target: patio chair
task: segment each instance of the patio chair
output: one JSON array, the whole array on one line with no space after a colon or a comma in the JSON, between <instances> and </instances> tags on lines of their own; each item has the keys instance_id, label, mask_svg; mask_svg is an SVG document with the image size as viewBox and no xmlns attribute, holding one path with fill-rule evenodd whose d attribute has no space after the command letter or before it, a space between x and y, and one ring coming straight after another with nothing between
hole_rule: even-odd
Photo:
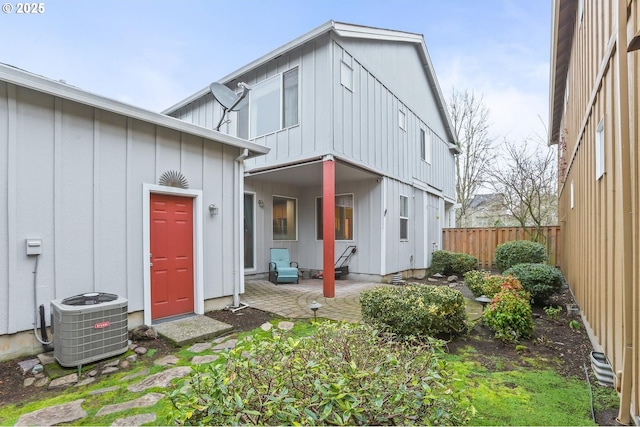
<instances>
[{"instance_id":1,"label":"patio chair","mask_svg":"<svg viewBox=\"0 0 640 427\"><path fill-rule=\"evenodd\" d=\"M277 285L279 283L299 283L298 268L298 263L290 261L289 249L285 248L271 248L270 251L269 274L269 281Z\"/></svg>"}]
</instances>

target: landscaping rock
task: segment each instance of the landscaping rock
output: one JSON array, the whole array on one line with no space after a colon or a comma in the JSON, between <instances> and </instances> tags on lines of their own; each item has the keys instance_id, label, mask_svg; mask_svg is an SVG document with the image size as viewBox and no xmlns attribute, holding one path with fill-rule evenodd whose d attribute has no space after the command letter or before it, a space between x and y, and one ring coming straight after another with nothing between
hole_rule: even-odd
<instances>
[{"instance_id":1,"label":"landscaping rock","mask_svg":"<svg viewBox=\"0 0 640 427\"><path fill-rule=\"evenodd\" d=\"M83 410L81 406L85 399L80 399L71 402L42 409L29 413L25 414L19 418L15 425L18 426L29 426L33 425L44 426L51 426L63 423L69 423L87 416L87 412Z\"/></svg>"},{"instance_id":2,"label":"landscaping rock","mask_svg":"<svg viewBox=\"0 0 640 427\"><path fill-rule=\"evenodd\" d=\"M23 385L24 387L28 387L34 384L36 380L37 379L33 377L29 377L24 380Z\"/></svg>"},{"instance_id":3,"label":"landscaping rock","mask_svg":"<svg viewBox=\"0 0 640 427\"><path fill-rule=\"evenodd\" d=\"M45 377L44 378L38 379L35 383L35 387L43 387L49 383L49 378Z\"/></svg>"},{"instance_id":4,"label":"landscaping rock","mask_svg":"<svg viewBox=\"0 0 640 427\"><path fill-rule=\"evenodd\" d=\"M122 378L121 381L128 381L135 378L146 375L149 373L149 369L147 368L146 368L142 370L142 371L131 374Z\"/></svg>"},{"instance_id":5,"label":"landscaping rock","mask_svg":"<svg viewBox=\"0 0 640 427\"><path fill-rule=\"evenodd\" d=\"M140 346L139 346L134 349L135 353L139 355L143 355L147 353L147 348Z\"/></svg>"},{"instance_id":6,"label":"landscaping rock","mask_svg":"<svg viewBox=\"0 0 640 427\"><path fill-rule=\"evenodd\" d=\"M156 413L145 413L117 419L110 426L138 426L156 421Z\"/></svg>"},{"instance_id":7,"label":"landscaping rock","mask_svg":"<svg viewBox=\"0 0 640 427\"><path fill-rule=\"evenodd\" d=\"M154 406L158 401L164 397L164 394L158 393L150 393L141 397L127 402L116 404L108 405L101 408L96 414L97 417L106 415L117 412L134 408Z\"/></svg>"},{"instance_id":8,"label":"landscaping rock","mask_svg":"<svg viewBox=\"0 0 640 427\"><path fill-rule=\"evenodd\" d=\"M32 368L31 373L35 375L36 375L43 372L44 371L44 367L42 364L38 363Z\"/></svg>"},{"instance_id":9,"label":"landscaping rock","mask_svg":"<svg viewBox=\"0 0 640 427\"><path fill-rule=\"evenodd\" d=\"M103 375L114 373L119 371L119 368L117 367L107 367L103 369L102 372Z\"/></svg>"},{"instance_id":10,"label":"landscaping rock","mask_svg":"<svg viewBox=\"0 0 640 427\"><path fill-rule=\"evenodd\" d=\"M138 383L128 386L127 389L131 392L139 392L154 387L167 387L173 379L181 378L189 374L191 370L191 367L185 366L181 366L169 369L150 376Z\"/></svg>"},{"instance_id":11,"label":"landscaping rock","mask_svg":"<svg viewBox=\"0 0 640 427\"><path fill-rule=\"evenodd\" d=\"M140 325L132 330L130 333L130 338L132 341L145 340L150 340L157 339L157 334L155 330L151 327L147 325Z\"/></svg>"},{"instance_id":12,"label":"landscaping rock","mask_svg":"<svg viewBox=\"0 0 640 427\"><path fill-rule=\"evenodd\" d=\"M436 273L431 276L434 278L440 279L444 277L443 275L439 273Z\"/></svg>"},{"instance_id":13,"label":"landscaping rock","mask_svg":"<svg viewBox=\"0 0 640 427\"><path fill-rule=\"evenodd\" d=\"M128 360L124 360L120 362L119 367L120 369L125 370L129 369L131 364Z\"/></svg>"},{"instance_id":14,"label":"landscaping rock","mask_svg":"<svg viewBox=\"0 0 640 427\"><path fill-rule=\"evenodd\" d=\"M117 367L120 362L119 359L117 359L112 361L111 361L105 364L104 367Z\"/></svg>"},{"instance_id":15,"label":"landscaping rock","mask_svg":"<svg viewBox=\"0 0 640 427\"><path fill-rule=\"evenodd\" d=\"M458 282L459 278L457 277L459 276L453 275L447 277L447 282L452 283Z\"/></svg>"},{"instance_id":16,"label":"landscaping rock","mask_svg":"<svg viewBox=\"0 0 640 427\"><path fill-rule=\"evenodd\" d=\"M138 355L136 354L134 354L127 357L126 356L126 360L130 362L131 363L135 363L137 361Z\"/></svg>"},{"instance_id":17,"label":"landscaping rock","mask_svg":"<svg viewBox=\"0 0 640 427\"><path fill-rule=\"evenodd\" d=\"M35 366L40 364L40 363L39 359L35 358L34 359L30 359L18 362L18 364L21 369L23 375L25 375L35 367Z\"/></svg>"},{"instance_id":18,"label":"landscaping rock","mask_svg":"<svg viewBox=\"0 0 640 427\"><path fill-rule=\"evenodd\" d=\"M52 380L50 384L49 383L49 388L64 387L78 382L78 373L74 373Z\"/></svg>"},{"instance_id":19,"label":"landscaping rock","mask_svg":"<svg viewBox=\"0 0 640 427\"><path fill-rule=\"evenodd\" d=\"M91 377L95 377L98 373L98 371L94 369L94 370L89 371L87 375Z\"/></svg>"},{"instance_id":20,"label":"landscaping rock","mask_svg":"<svg viewBox=\"0 0 640 427\"><path fill-rule=\"evenodd\" d=\"M213 347L212 350L216 351L217 350L221 350L230 349L234 348L237 343L238 339L228 339L228 340L218 344Z\"/></svg>"},{"instance_id":21,"label":"landscaping rock","mask_svg":"<svg viewBox=\"0 0 640 427\"><path fill-rule=\"evenodd\" d=\"M191 346L188 350L191 352L195 353L199 353L208 349L211 348L211 344L206 342L204 343L197 343Z\"/></svg>"},{"instance_id":22,"label":"landscaping rock","mask_svg":"<svg viewBox=\"0 0 640 427\"><path fill-rule=\"evenodd\" d=\"M201 364L210 363L218 359L219 355L206 355L202 356L194 356L191 361L192 364L197 364L195 365Z\"/></svg>"},{"instance_id":23,"label":"landscaping rock","mask_svg":"<svg viewBox=\"0 0 640 427\"><path fill-rule=\"evenodd\" d=\"M113 391L118 390L119 387L117 386L110 386L112 387L108 387L96 390L91 391L87 394L92 395L98 395L107 393Z\"/></svg>"},{"instance_id":24,"label":"landscaping rock","mask_svg":"<svg viewBox=\"0 0 640 427\"><path fill-rule=\"evenodd\" d=\"M272 329L273 325L270 323L268 322L263 324L259 327L264 331L270 331Z\"/></svg>"},{"instance_id":25,"label":"landscaping rock","mask_svg":"<svg viewBox=\"0 0 640 427\"><path fill-rule=\"evenodd\" d=\"M277 328L283 330L288 331L294 328L294 323L289 321L282 321L278 323Z\"/></svg>"},{"instance_id":26,"label":"landscaping rock","mask_svg":"<svg viewBox=\"0 0 640 427\"><path fill-rule=\"evenodd\" d=\"M161 366L171 365L175 365L179 360L176 356L171 355L167 355L155 361L155 364Z\"/></svg>"},{"instance_id":27,"label":"landscaping rock","mask_svg":"<svg viewBox=\"0 0 640 427\"><path fill-rule=\"evenodd\" d=\"M86 378L80 381L76 384L77 387L82 386L84 386L92 383L96 381L95 377L88 377L90 378Z\"/></svg>"}]
</instances>

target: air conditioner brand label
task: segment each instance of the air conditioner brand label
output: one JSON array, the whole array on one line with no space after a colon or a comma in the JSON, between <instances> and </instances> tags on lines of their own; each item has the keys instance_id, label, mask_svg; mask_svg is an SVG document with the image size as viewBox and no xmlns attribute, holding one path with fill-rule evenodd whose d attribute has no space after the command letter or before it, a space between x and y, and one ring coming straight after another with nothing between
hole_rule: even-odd
<instances>
[{"instance_id":1,"label":"air conditioner brand label","mask_svg":"<svg viewBox=\"0 0 640 427\"><path fill-rule=\"evenodd\" d=\"M102 321L104 322L95 323L94 325L94 329L102 329L106 328L110 326L110 321Z\"/></svg>"}]
</instances>

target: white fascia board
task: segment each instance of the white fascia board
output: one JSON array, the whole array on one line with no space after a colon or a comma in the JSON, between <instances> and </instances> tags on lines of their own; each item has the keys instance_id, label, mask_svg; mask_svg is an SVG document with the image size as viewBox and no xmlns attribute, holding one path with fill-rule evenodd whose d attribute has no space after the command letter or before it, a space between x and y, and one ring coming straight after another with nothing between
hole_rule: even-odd
<instances>
[{"instance_id":1,"label":"white fascia board","mask_svg":"<svg viewBox=\"0 0 640 427\"><path fill-rule=\"evenodd\" d=\"M46 78L0 63L0 80L54 96L136 119L224 144L240 148L245 148L252 152L253 156L267 154L270 150L269 148L235 137L196 125L168 116L88 92L69 85Z\"/></svg>"},{"instance_id":2,"label":"white fascia board","mask_svg":"<svg viewBox=\"0 0 640 427\"><path fill-rule=\"evenodd\" d=\"M345 23L335 22L333 27L338 36L345 37L390 41L406 42L413 43L422 43L423 37L419 34L411 33L394 30L363 26Z\"/></svg>"}]
</instances>

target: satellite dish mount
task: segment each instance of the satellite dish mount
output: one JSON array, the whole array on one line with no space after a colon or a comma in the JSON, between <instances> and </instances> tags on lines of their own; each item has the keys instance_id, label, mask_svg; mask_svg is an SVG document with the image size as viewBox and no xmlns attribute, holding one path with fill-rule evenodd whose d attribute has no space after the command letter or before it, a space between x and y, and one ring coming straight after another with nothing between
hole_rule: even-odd
<instances>
[{"instance_id":1,"label":"satellite dish mount","mask_svg":"<svg viewBox=\"0 0 640 427\"><path fill-rule=\"evenodd\" d=\"M238 82L238 87L242 87L242 92L238 95L226 86L220 83L215 82L210 85L210 90L215 100L221 105L223 112L215 130L219 131L222 124L228 122L227 116L230 111L237 111L245 105L247 101L245 99L251 88L246 83L242 82Z\"/></svg>"}]
</instances>

